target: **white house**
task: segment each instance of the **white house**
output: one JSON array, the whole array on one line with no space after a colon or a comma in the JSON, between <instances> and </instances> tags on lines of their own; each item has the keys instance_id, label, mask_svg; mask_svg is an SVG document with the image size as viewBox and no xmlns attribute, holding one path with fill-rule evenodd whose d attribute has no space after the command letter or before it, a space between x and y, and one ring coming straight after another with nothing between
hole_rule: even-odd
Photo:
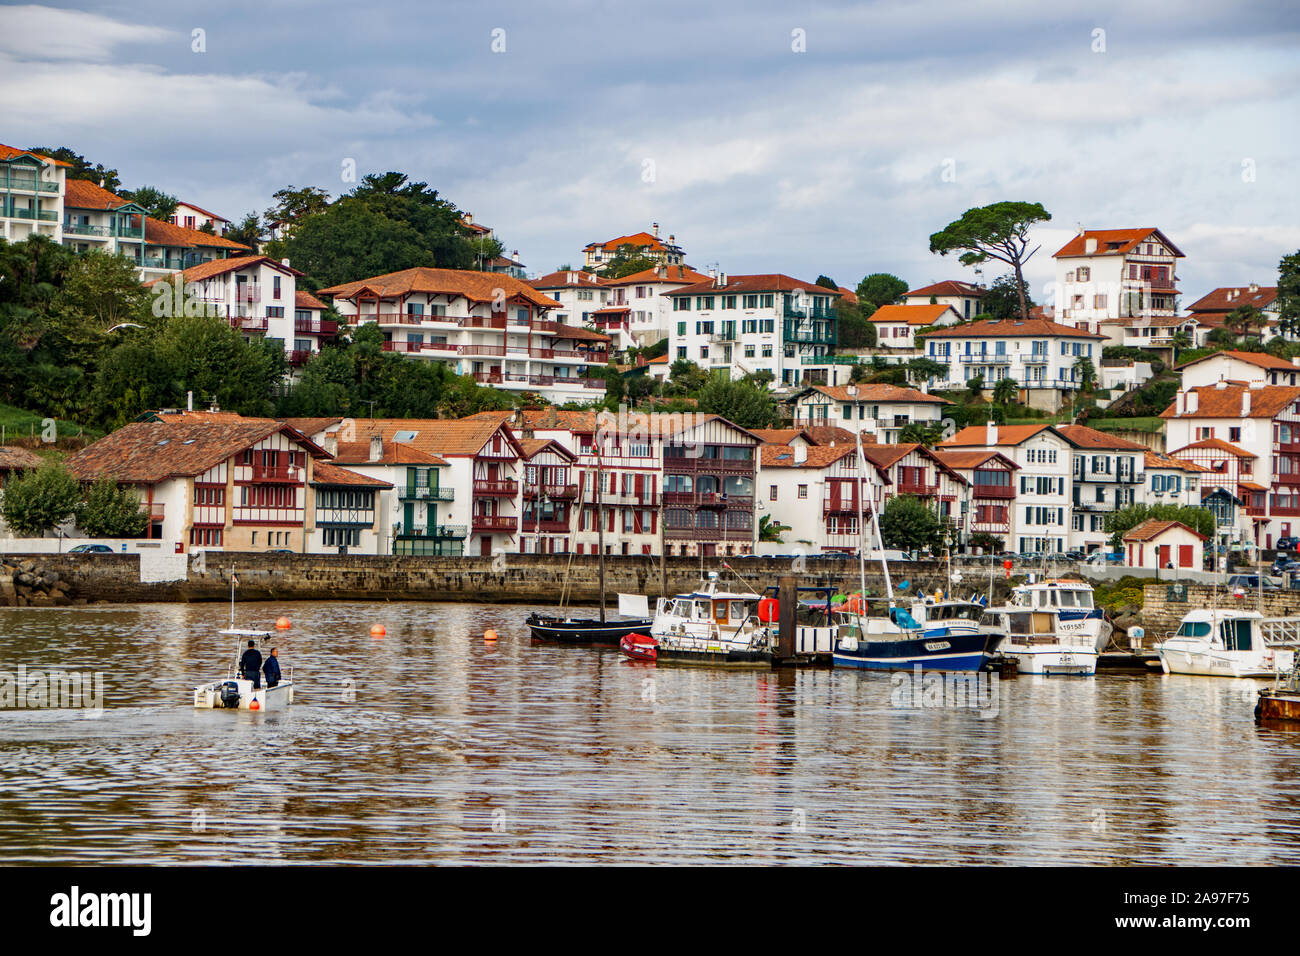
<instances>
[{"instance_id":1,"label":"white house","mask_svg":"<svg viewBox=\"0 0 1300 956\"><path fill-rule=\"evenodd\" d=\"M949 305L885 305L878 308L868 319L876 329L877 347L909 350L916 348L915 333L917 329L933 326L952 326L961 321L961 315Z\"/></svg>"},{"instance_id":2,"label":"white house","mask_svg":"<svg viewBox=\"0 0 1300 956\"><path fill-rule=\"evenodd\" d=\"M926 305L937 304L951 307L962 320L969 320L978 316L980 302L986 291L983 287L958 280L946 280L906 292L902 297L902 305Z\"/></svg>"},{"instance_id":3,"label":"white house","mask_svg":"<svg viewBox=\"0 0 1300 956\"><path fill-rule=\"evenodd\" d=\"M652 223L652 233L639 232L614 238L606 241L589 243L584 248L584 265L592 269L598 270L607 266L620 250L629 246L633 254L648 257L665 266L682 264L684 260L683 250L676 242L674 235L669 235L665 241L659 237L659 223Z\"/></svg>"},{"instance_id":4,"label":"white house","mask_svg":"<svg viewBox=\"0 0 1300 956\"><path fill-rule=\"evenodd\" d=\"M1279 358L1264 352L1251 352L1228 350L1213 353L1179 365L1183 389L1214 385L1221 381L1241 383L1256 382L1282 386L1300 386L1300 359L1290 360Z\"/></svg>"},{"instance_id":5,"label":"white house","mask_svg":"<svg viewBox=\"0 0 1300 956\"><path fill-rule=\"evenodd\" d=\"M1149 505L1160 504L1169 504L1177 506L1198 506L1202 505L1201 478L1208 472L1207 468L1190 461L1159 454L1148 449L1145 454L1145 482L1139 497L1140 501Z\"/></svg>"},{"instance_id":6,"label":"white house","mask_svg":"<svg viewBox=\"0 0 1300 956\"><path fill-rule=\"evenodd\" d=\"M1127 229L1082 230L1054 254L1056 265L1054 315L1061 323L1096 333L1102 320L1143 316L1174 316L1177 309L1176 266L1183 253L1159 230L1151 226Z\"/></svg>"},{"instance_id":7,"label":"white house","mask_svg":"<svg viewBox=\"0 0 1300 956\"><path fill-rule=\"evenodd\" d=\"M966 388L970 379L982 376L985 390L991 390L1002 378L1015 381L1024 403L1034 407L1057 411L1066 396L1082 387L1079 365L1081 358L1091 361L1095 369L1101 358L1102 336L1044 319L993 319L934 331L925 336L925 357L948 366L946 382L934 384L938 388Z\"/></svg>"},{"instance_id":8,"label":"white house","mask_svg":"<svg viewBox=\"0 0 1300 956\"><path fill-rule=\"evenodd\" d=\"M1151 569L1176 569L1200 571L1203 567L1205 537L1181 522L1150 519L1134 527L1122 536L1127 566Z\"/></svg>"},{"instance_id":9,"label":"white house","mask_svg":"<svg viewBox=\"0 0 1300 956\"><path fill-rule=\"evenodd\" d=\"M230 224L227 219L191 203L183 202L178 203L175 211L168 221L172 224L195 230L202 230L206 226L211 226L216 235L223 235Z\"/></svg>"},{"instance_id":10,"label":"white house","mask_svg":"<svg viewBox=\"0 0 1300 956\"><path fill-rule=\"evenodd\" d=\"M656 264L653 268L620 278L603 280L609 295L607 304L596 313L596 327L614 337L617 332L626 338L614 338L621 348L625 339L629 345L643 346L652 345L668 337L673 316L673 302L668 294L686 286L709 281L709 276L695 271L688 266Z\"/></svg>"},{"instance_id":11,"label":"white house","mask_svg":"<svg viewBox=\"0 0 1300 956\"><path fill-rule=\"evenodd\" d=\"M1146 446L1080 425L1057 425L1054 429L1073 445L1071 492L1072 496L1070 549L1089 553L1104 549L1110 536L1104 528L1106 515L1137 503L1145 483Z\"/></svg>"},{"instance_id":12,"label":"white house","mask_svg":"<svg viewBox=\"0 0 1300 956\"><path fill-rule=\"evenodd\" d=\"M902 429L913 422L929 425L937 424L942 419L944 406L952 404L945 399L917 390L889 384L865 384L830 386L814 385L801 390L794 397L794 424L813 426L838 425L851 430L860 430L874 435L880 443L897 442Z\"/></svg>"},{"instance_id":13,"label":"white house","mask_svg":"<svg viewBox=\"0 0 1300 956\"><path fill-rule=\"evenodd\" d=\"M838 317L833 305L841 293L782 274L730 276L720 272L715 278L667 292L673 303L673 320L669 338L669 359L688 359L709 370L724 373L734 379L760 371L770 371L777 386L794 386L802 381L802 363L825 355L837 342Z\"/></svg>"},{"instance_id":14,"label":"white house","mask_svg":"<svg viewBox=\"0 0 1300 956\"><path fill-rule=\"evenodd\" d=\"M863 541L859 510L869 523L872 512L883 503L883 489L887 480L879 467L869 462L865 475L859 468L855 441L850 441L831 446L817 446L799 442L790 444L770 443L762 445L758 485L758 514L770 523L784 526L780 545L768 545L787 553L797 548L810 555L832 551L855 553ZM862 493L861 503L858 496L860 486Z\"/></svg>"},{"instance_id":15,"label":"white house","mask_svg":"<svg viewBox=\"0 0 1300 956\"><path fill-rule=\"evenodd\" d=\"M57 242L62 240L63 204L68 164L63 161L0 144L0 238L10 242L19 242L34 234L49 236Z\"/></svg>"}]
</instances>

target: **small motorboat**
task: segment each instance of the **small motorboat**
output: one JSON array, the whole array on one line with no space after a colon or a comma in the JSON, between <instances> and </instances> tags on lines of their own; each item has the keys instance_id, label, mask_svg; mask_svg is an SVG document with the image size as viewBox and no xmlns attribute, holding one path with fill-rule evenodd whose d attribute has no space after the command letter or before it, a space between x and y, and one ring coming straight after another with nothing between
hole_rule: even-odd
<instances>
[{"instance_id":1,"label":"small motorboat","mask_svg":"<svg viewBox=\"0 0 1300 956\"><path fill-rule=\"evenodd\" d=\"M1239 678L1272 678L1291 669L1295 662L1296 637L1300 624L1296 619L1265 619L1261 613L1230 608L1197 608L1184 616L1176 633L1156 646L1164 673Z\"/></svg>"},{"instance_id":2,"label":"small motorboat","mask_svg":"<svg viewBox=\"0 0 1300 956\"><path fill-rule=\"evenodd\" d=\"M654 642L653 657L647 657L644 642L621 642L622 653L633 659L654 661L658 664L691 664L717 666L772 667L777 631L775 611L777 602L752 591L725 591L720 588L717 572L709 572L705 582L694 591L658 600L648 639Z\"/></svg>"},{"instance_id":3,"label":"small motorboat","mask_svg":"<svg viewBox=\"0 0 1300 956\"><path fill-rule=\"evenodd\" d=\"M622 638L620 642L620 649L625 656L634 661L656 662L659 643L651 636L641 633L633 633Z\"/></svg>"},{"instance_id":4,"label":"small motorboat","mask_svg":"<svg viewBox=\"0 0 1300 956\"><path fill-rule=\"evenodd\" d=\"M259 651L263 642L272 638L272 632L229 628L221 631L223 635L238 638L237 659L226 678L200 685L194 690L194 708L199 709L234 709L256 711L278 711L286 708L293 703L292 664L276 687L268 687L263 679L259 687L254 689L254 681L239 674L238 657L246 649L249 639L256 641Z\"/></svg>"},{"instance_id":5,"label":"small motorboat","mask_svg":"<svg viewBox=\"0 0 1300 956\"><path fill-rule=\"evenodd\" d=\"M617 645L627 636L635 633L648 631L652 623L650 618L637 618L602 621L598 619L568 617L557 615L545 615L534 611L526 620L533 641L552 643Z\"/></svg>"}]
</instances>

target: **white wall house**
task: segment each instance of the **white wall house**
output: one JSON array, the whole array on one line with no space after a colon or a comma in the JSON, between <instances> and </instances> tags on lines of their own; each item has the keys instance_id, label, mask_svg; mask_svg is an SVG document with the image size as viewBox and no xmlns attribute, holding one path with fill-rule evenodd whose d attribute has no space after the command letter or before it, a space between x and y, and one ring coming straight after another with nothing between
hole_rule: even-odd
<instances>
[{"instance_id":1,"label":"white wall house","mask_svg":"<svg viewBox=\"0 0 1300 956\"><path fill-rule=\"evenodd\" d=\"M1264 352L1249 352L1229 350L1212 353L1179 366L1184 389L1215 385L1220 381L1243 383L1256 382L1282 386L1300 386L1300 359L1289 360L1276 357Z\"/></svg>"},{"instance_id":2,"label":"white wall house","mask_svg":"<svg viewBox=\"0 0 1300 956\"><path fill-rule=\"evenodd\" d=\"M1203 568L1205 537L1181 522L1150 519L1130 529L1122 538L1126 564L1130 567L1199 571Z\"/></svg>"},{"instance_id":3,"label":"white wall house","mask_svg":"<svg viewBox=\"0 0 1300 956\"><path fill-rule=\"evenodd\" d=\"M1072 495L1070 549L1089 553L1105 549L1109 537L1104 526L1107 515L1136 503L1144 492L1147 447L1082 425L1058 425L1055 429L1073 445L1071 491Z\"/></svg>"},{"instance_id":4,"label":"white wall house","mask_svg":"<svg viewBox=\"0 0 1300 956\"><path fill-rule=\"evenodd\" d=\"M979 305L986 291L983 287L958 280L946 280L906 292L902 298L901 305L926 305L937 304L951 307L962 320L970 320L980 314Z\"/></svg>"},{"instance_id":5,"label":"white wall house","mask_svg":"<svg viewBox=\"0 0 1300 956\"><path fill-rule=\"evenodd\" d=\"M830 386L814 385L803 389L795 395L793 407L795 425L819 426L834 425L870 433L881 443L897 442L902 429L912 422L931 425L941 422L944 406L951 404L947 400L917 390L889 384L864 384Z\"/></svg>"},{"instance_id":6,"label":"white wall house","mask_svg":"<svg viewBox=\"0 0 1300 956\"><path fill-rule=\"evenodd\" d=\"M709 281L710 277L683 265L659 266L621 278L604 280L609 296L606 306L596 314L596 327L613 336L620 348L630 345L643 346L652 345L668 337L673 316L673 302L669 294L686 286Z\"/></svg>"},{"instance_id":7,"label":"white wall house","mask_svg":"<svg viewBox=\"0 0 1300 956\"><path fill-rule=\"evenodd\" d=\"M332 297L336 311L352 326L374 321L385 334L385 348L412 358L446 363L458 374L471 375L480 383L515 392L534 392L555 403L597 401L604 398L605 380L592 374L594 367L608 364L610 337L578 327L559 323L551 315L562 305L521 280L508 275L420 267L323 289L317 294Z\"/></svg>"},{"instance_id":8,"label":"white wall house","mask_svg":"<svg viewBox=\"0 0 1300 956\"><path fill-rule=\"evenodd\" d=\"M735 379L764 370L772 372L775 387L792 386L802 382L802 362L824 355L837 343L838 319L834 307L839 292L781 274L730 276L722 272L714 279L668 292L674 306L668 353L670 360L689 359L704 368Z\"/></svg>"},{"instance_id":9,"label":"white wall house","mask_svg":"<svg viewBox=\"0 0 1300 956\"><path fill-rule=\"evenodd\" d=\"M1164 504L1179 506L1201 506L1201 481L1208 469L1191 461L1175 458L1148 450L1145 454L1145 481L1138 500L1149 505Z\"/></svg>"},{"instance_id":10,"label":"white wall house","mask_svg":"<svg viewBox=\"0 0 1300 956\"><path fill-rule=\"evenodd\" d=\"M935 388L964 388L972 377L982 376L985 390L991 390L1000 379L1009 378L1015 381L1025 404L1056 411L1067 396L1081 388L1082 382L1076 365L1083 357L1092 362L1095 371L1101 360L1101 336L1043 319L1008 320L985 320L951 328L940 329L925 336L925 357L948 366L946 381L933 383Z\"/></svg>"},{"instance_id":11,"label":"white wall house","mask_svg":"<svg viewBox=\"0 0 1300 956\"><path fill-rule=\"evenodd\" d=\"M0 144L0 237L10 242L19 242L34 234L47 236L57 242L62 242L63 202L68 163Z\"/></svg>"},{"instance_id":12,"label":"white wall house","mask_svg":"<svg viewBox=\"0 0 1300 956\"><path fill-rule=\"evenodd\" d=\"M877 347L882 348L910 350L916 348L915 335L917 329L934 326L946 327L956 325L962 318L952 306L944 304L936 305L884 305L877 309L868 319L876 329Z\"/></svg>"},{"instance_id":13,"label":"white wall house","mask_svg":"<svg viewBox=\"0 0 1300 956\"><path fill-rule=\"evenodd\" d=\"M757 515L785 528L780 541L759 546L767 552L816 554L829 551L856 553L863 540L859 511L869 524L872 512L882 504L886 478L878 467L869 462L864 475L859 468L855 442L849 442L831 446L812 446L802 442L793 444L768 443L762 446L758 485ZM863 498L859 504L859 486Z\"/></svg>"},{"instance_id":14,"label":"white wall house","mask_svg":"<svg viewBox=\"0 0 1300 956\"><path fill-rule=\"evenodd\" d=\"M179 202L174 213L169 220L171 224L195 230L201 230L210 225L217 236L223 235L230 224L227 219L188 202Z\"/></svg>"},{"instance_id":15,"label":"white wall house","mask_svg":"<svg viewBox=\"0 0 1300 956\"><path fill-rule=\"evenodd\" d=\"M1054 315L1061 323L1097 333L1100 321L1135 316L1174 316L1177 309L1176 266L1183 253L1158 229L1150 226L1130 229L1082 230L1054 254L1056 273L1053 299Z\"/></svg>"},{"instance_id":16,"label":"white wall house","mask_svg":"<svg viewBox=\"0 0 1300 956\"><path fill-rule=\"evenodd\" d=\"M639 232L599 242L590 243L584 247L584 265L595 270L603 269L624 247L630 247L634 254L648 257L663 265L681 265L684 261L684 253L672 234L666 240L659 237L659 223L652 223L651 232Z\"/></svg>"}]
</instances>

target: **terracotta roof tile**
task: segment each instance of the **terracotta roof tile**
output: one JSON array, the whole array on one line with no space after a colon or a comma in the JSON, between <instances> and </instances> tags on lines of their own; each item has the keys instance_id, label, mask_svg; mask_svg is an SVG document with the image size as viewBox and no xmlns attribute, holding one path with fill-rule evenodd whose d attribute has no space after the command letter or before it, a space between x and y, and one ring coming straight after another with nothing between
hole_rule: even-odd
<instances>
[{"instance_id":1,"label":"terracotta roof tile","mask_svg":"<svg viewBox=\"0 0 1300 956\"><path fill-rule=\"evenodd\" d=\"M133 205L132 201L121 197L88 180L70 179L66 182L64 204L65 208L100 210L113 210L128 205Z\"/></svg>"},{"instance_id":2,"label":"terracotta roof tile","mask_svg":"<svg viewBox=\"0 0 1300 956\"><path fill-rule=\"evenodd\" d=\"M256 255L211 260L188 268L179 273L185 283L198 282L251 267L265 264L288 275L301 276L302 273L284 265L277 260L266 256ZM175 276L153 280L145 284L147 288L159 282L174 282Z\"/></svg>"},{"instance_id":3,"label":"terracotta roof tile","mask_svg":"<svg viewBox=\"0 0 1300 956\"><path fill-rule=\"evenodd\" d=\"M1055 258L1076 257L1098 255L1124 255L1131 251L1140 243L1154 235L1178 257L1184 256L1161 231L1153 227L1140 227L1131 229L1087 230L1071 238L1054 256ZM1086 252L1086 242L1088 238L1097 239L1097 250L1092 253Z\"/></svg>"},{"instance_id":4,"label":"terracotta roof tile","mask_svg":"<svg viewBox=\"0 0 1300 956\"><path fill-rule=\"evenodd\" d=\"M1066 437L1072 444L1084 449L1128 450L1147 451L1148 446L1128 440L1085 426L1072 424L1055 426L1055 430Z\"/></svg>"},{"instance_id":5,"label":"terracotta roof tile","mask_svg":"<svg viewBox=\"0 0 1300 956\"><path fill-rule=\"evenodd\" d=\"M527 280L528 284L539 290L562 288L594 288L606 286L607 281L591 273L576 269L556 271L537 279Z\"/></svg>"},{"instance_id":6,"label":"terracotta roof tile","mask_svg":"<svg viewBox=\"0 0 1300 956\"><path fill-rule=\"evenodd\" d=\"M221 222L229 223L231 221L226 218L200 207L193 203L182 200L177 205L184 206L212 219Z\"/></svg>"},{"instance_id":7,"label":"terracotta roof tile","mask_svg":"<svg viewBox=\"0 0 1300 956\"><path fill-rule=\"evenodd\" d=\"M1208 472L1209 469L1192 462L1171 457L1148 450L1145 456L1145 470L1178 470L1195 473Z\"/></svg>"},{"instance_id":8,"label":"terracotta roof tile","mask_svg":"<svg viewBox=\"0 0 1300 956\"><path fill-rule=\"evenodd\" d=\"M394 487L391 483L372 477L360 474L338 466L325 461L319 461L314 465L312 485L333 486L366 487L381 489Z\"/></svg>"},{"instance_id":9,"label":"terracotta roof tile","mask_svg":"<svg viewBox=\"0 0 1300 956\"><path fill-rule=\"evenodd\" d=\"M623 286L641 284L692 284L711 281L709 276L699 272L685 265L658 266L658 272L653 268L645 270L619 278L602 280L606 286Z\"/></svg>"},{"instance_id":10,"label":"terracotta roof tile","mask_svg":"<svg viewBox=\"0 0 1300 956\"><path fill-rule=\"evenodd\" d=\"M760 446L760 462L762 468L802 468L817 469L826 468L844 458L855 454L855 447L851 443L833 447L825 446L814 446L798 449L786 444L767 443ZM796 461L796 455L806 453L806 459L801 462Z\"/></svg>"},{"instance_id":11,"label":"terracotta roof tile","mask_svg":"<svg viewBox=\"0 0 1300 956\"><path fill-rule=\"evenodd\" d=\"M981 297L985 294L985 290L973 284L958 280L945 280L904 293L904 297L924 296L928 295L939 296L956 296Z\"/></svg>"},{"instance_id":12,"label":"terracotta roof tile","mask_svg":"<svg viewBox=\"0 0 1300 956\"><path fill-rule=\"evenodd\" d=\"M347 299L355 296L362 291L373 292L384 298L395 298L414 293L459 296L473 302L488 303L498 301L498 293L503 292L508 300L521 300L545 309L558 308L562 305L524 281L505 274L423 267L417 267L320 289L318 294Z\"/></svg>"},{"instance_id":13,"label":"terracotta roof tile","mask_svg":"<svg viewBox=\"0 0 1300 956\"><path fill-rule=\"evenodd\" d=\"M1102 339L1106 336L1097 335L1045 319L991 319L940 329L926 334L928 339L951 337L977 338L983 337L1022 338L1040 336Z\"/></svg>"},{"instance_id":14,"label":"terracotta roof tile","mask_svg":"<svg viewBox=\"0 0 1300 956\"><path fill-rule=\"evenodd\" d=\"M549 449L553 450L569 460L573 460L577 457L561 444L554 439L522 438L519 442L523 452L522 458L529 461L542 451Z\"/></svg>"},{"instance_id":15,"label":"terracotta roof tile","mask_svg":"<svg viewBox=\"0 0 1300 956\"><path fill-rule=\"evenodd\" d=\"M1283 370L1300 372L1300 368L1287 359L1279 358L1265 352L1251 352L1236 350L1224 350L1200 357L1181 364L1177 366L1179 370L1222 357L1231 358L1266 369Z\"/></svg>"},{"instance_id":16,"label":"terracotta roof tile","mask_svg":"<svg viewBox=\"0 0 1300 956\"><path fill-rule=\"evenodd\" d=\"M913 326L931 326L947 313L952 312L958 318L951 306L942 304L925 305L881 305L867 320L874 323L903 323Z\"/></svg>"},{"instance_id":17,"label":"terracotta roof tile","mask_svg":"<svg viewBox=\"0 0 1300 956\"><path fill-rule=\"evenodd\" d=\"M339 442L334 459L339 464L356 466L365 465L400 465L404 464L421 465L448 466L448 462L436 455L408 444L382 440L379 459L371 459L371 445L369 441L355 441L353 442Z\"/></svg>"},{"instance_id":18,"label":"terracotta roof tile","mask_svg":"<svg viewBox=\"0 0 1300 956\"><path fill-rule=\"evenodd\" d=\"M1158 537L1172 529L1181 529L1194 535L1202 541L1206 540L1204 536L1182 523L1176 521L1149 519L1129 530L1122 538L1123 541L1146 542Z\"/></svg>"},{"instance_id":19,"label":"terracotta roof tile","mask_svg":"<svg viewBox=\"0 0 1300 956\"><path fill-rule=\"evenodd\" d=\"M728 275L726 286L715 285L715 280L711 279L668 292L669 296L688 295L758 293L767 292L780 293L802 291L812 294L836 297L840 295L838 289L834 290L782 274L755 274L753 275Z\"/></svg>"},{"instance_id":20,"label":"terracotta roof tile","mask_svg":"<svg viewBox=\"0 0 1300 956\"><path fill-rule=\"evenodd\" d=\"M517 441L507 424L500 421L469 418L465 419L359 419L354 422L357 442L368 443L371 435L380 434L385 442L392 442L399 433L414 433L408 438L404 438L403 443L422 451L441 457L473 457L481 451L498 431L503 429L517 455L519 450Z\"/></svg>"},{"instance_id":21,"label":"terracotta roof tile","mask_svg":"<svg viewBox=\"0 0 1300 956\"><path fill-rule=\"evenodd\" d=\"M951 451L936 449L933 453L937 459L952 469L975 469L990 461L997 460L1007 465L1014 470L1019 470L1019 465L997 452L986 450L958 451Z\"/></svg>"},{"instance_id":22,"label":"terracotta roof tile","mask_svg":"<svg viewBox=\"0 0 1300 956\"><path fill-rule=\"evenodd\" d=\"M1228 313L1242 305L1249 305L1257 309L1265 309L1277 300L1278 288L1274 286L1257 286L1253 293L1248 285L1244 287L1221 287L1213 290L1187 307L1187 311L1194 313L1205 311Z\"/></svg>"},{"instance_id":23,"label":"terracotta roof tile","mask_svg":"<svg viewBox=\"0 0 1300 956\"><path fill-rule=\"evenodd\" d=\"M251 252L250 248L225 238L194 229L174 225L146 216L145 221L145 240L148 245L188 248L197 247L210 247Z\"/></svg>"},{"instance_id":24,"label":"terracotta roof tile","mask_svg":"<svg viewBox=\"0 0 1300 956\"><path fill-rule=\"evenodd\" d=\"M1199 386L1187 391L1197 395L1197 409L1192 412L1178 412L1180 398L1176 397L1174 402L1159 416L1166 419L1245 418L1272 418L1300 399L1300 386L1280 386L1266 385L1256 388L1240 384L1230 384L1225 382L1210 386ZM1250 408L1248 413L1243 412L1246 393L1250 395Z\"/></svg>"},{"instance_id":25,"label":"terracotta roof tile","mask_svg":"<svg viewBox=\"0 0 1300 956\"><path fill-rule=\"evenodd\" d=\"M666 251L668 245L650 233L640 232L601 242L593 242L584 247L584 251L588 250L601 249L611 252L616 252L621 246L630 245L640 248L646 248L658 251Z\"/></svg>"},{"instance_id":26,"label":"terracotta roof tile","mask_svg":"<svg viewBox=\"0 0 1300 956\"><path fill-rule=\"evenodd\" d=\"M997 426L997 446L1016 446L1046 430L1051 429L1051 425ZM968 426L960 430L950 438L940 443L938 448L945 449L973 446L987 446L991 444L988 440L987 426Z\"/></svg>"},{"instance_id":27,"label":"terracotta roof tile","mask_svg":"<svg viewBox=\"0 0 1300 956\"><path fill-rule=\"evenodd\" d=\"M890 384L878 383L872 384L829 386L817 385L809 386L809 390L814 390L829 397L837 402L885 402L951 404L948 400L918 390ZM856 393L850 394L849 389L854 389Z\"/></svg>"},{"instance_id":28,"label":"terracotta roof tile","mask_svg":"<svg viewBox=\"0 0 1300 956\"><path fill-rule=\"evenodd\" d=\"M299 310L323 310L328 307L320 300L310 293L303 290L295 289L295 308Z\"/></svg>"},{"instance_id":29,"label":"terracotta roof tile","mask_svg":"<svg viewBox=\"0 0 1300 956\"><path fill-rule=\"evenodd\" d=\"M0 446L0 471L9 471L39 467L43 462L42 458L29 450L18 446Z\"/></svg>"},{"instance_id":30,"label":"terracotta roof tile","mask_svg":"<svg viewBox=\"0 0 1300 956\"><path fill-rule=\"evenodd\" d=\"M1197 441L1170 452L1171 455L1177 455L1185 451L1195 449L1205 449L1222 451L1243 459L1253 459L1258 457L1238 446L1217 438L1211 438Z\"/></svg>"},{"instance_id":31,"label":"terracotta roof tile","mask_svg":"<svg viewBox=\"0 0 1300 956\"><path fill-rule=\"evenodd\" d=\"M5 160L12 159L19 156L32 156L45 162L54 164L61 167L72 168L70 163L37 153L0 144L0 160Z\"/></svg>"}]
</instances>

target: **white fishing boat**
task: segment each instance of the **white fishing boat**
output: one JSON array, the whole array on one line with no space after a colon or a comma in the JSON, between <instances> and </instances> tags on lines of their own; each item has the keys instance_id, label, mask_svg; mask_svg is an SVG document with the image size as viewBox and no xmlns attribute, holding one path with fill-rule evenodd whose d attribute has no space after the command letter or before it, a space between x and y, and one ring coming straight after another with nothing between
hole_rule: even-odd
<instances>
[{"instance_id":1,"label":"white fishing boat","mask_svg":"<svg viewBox=\"0 0 1300 956\"><path fill-rule=\"evenodd\" d=\"M259 652L264 652L263 644L272 638L272 631L235 628L235 589L238 580L231 570L231 611L230 626L218 633L236 642L235 659L225 678L199 685L194 689L194 708L199 709L237 709L255 711L283 710L293 703L292 665L275 686L270 688L259 674L256 688L252 678L241 673L239 661L251 640Z\"/></svg>"},{"instance_id":2,"label":"white fishing boat","mask_svg":"<svg viewBox=\"0 0 1300 956\"><path fill-rule=\"evenodd\" d=\"M1113 624L1106 618L1104 610L1095 606L1093 587L1086 582L1076 579L1054 579L1038 581L1031 574L1029 581L1013 589L1008 606L1029 608L1052 616L1054 629L1064 646L1075 647L1086 641L1091 643L1099 655L1109 645L1114 629Z\"/></svg>"},{"instance_id":3,"label":"white fishing boat","mask_svg":"<svg viewBox=\"0 0 1300 956\"><path fill-rule=\"evenodd\" d=\"M1192 610L1183 618L1175 635L1156 645L1164 673L1241 678L1271 678L1292 668L1295 662L1295 650L1300 631L1300 618L1265 619L1260 612L1221 608Z\"/></svg>"},{"instance_id":4,"label":"white fishing boat","mask_svg":"<svg viewBox=\"0 0 1300 956\"><path fill-rule=\"evenodd\" d=\"M658 599L649 635L633 634L619 642L623 653L634 660L667 663L770 667L774 659L778 634L777 602L752 591L729 591L720 587L717 573L712 571L696 591Z\"/></svg>"},{"instance_id":5,"label":"white fishing boat","mask_svg":"<svg viewBox=\"0 0 1300 956\"><path fill-rule=\"evenodd\" d=\"M1002 636L997 648L1003 656L1015 659L1019 673L1035 675L1090 676L1095 675L1099 656L1094 637L1082 628L1062 628L1058 617L1049 610L1026 606L1008 605L990 608L985 612L982 629L986 634Z\"/></svg>"}]
</instances>

